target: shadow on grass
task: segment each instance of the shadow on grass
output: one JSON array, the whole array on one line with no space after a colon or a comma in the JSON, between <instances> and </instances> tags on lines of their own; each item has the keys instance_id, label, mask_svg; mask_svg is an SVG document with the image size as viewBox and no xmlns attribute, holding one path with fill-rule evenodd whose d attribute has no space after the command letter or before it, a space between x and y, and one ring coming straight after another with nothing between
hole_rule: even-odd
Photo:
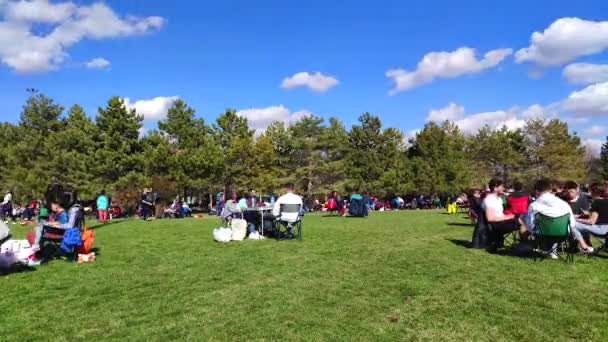
<instances>
[{"instance_id":1,"label":"shadow on grass","mask_svg":"<svg viewBox=\"0 0 608 342\"><path fill-rule=\"evenodd\" d=\"M471 241L467 240L451 239L446 239L451 242L455 245L462 247L468 248L472 248L472 244Z\"/></svg>"},{"instance_id":2,"label":"shadow on grass","mask_svg":"<svg viewBox=\"0 0 608 342\"><path fill-rule=\"evenodd\" d=\"M0 269L0 277L5 276L7 276L11 274L27 272L31 272L37 270L34 268L20 263L18 264L13 265L7 269Z\"/></svg>"},{"instance_id":3,"label":"shadow on grass","mask_svg":"<svg viewBox=\"0 0 608 342\"><path fill-rule=\"evenodd\" d=\"M122 223L128 220L126 219L117 219L119 220L114 220L110 222L104 223L100 223L92 224L91 226L87 226L87 229L98 230L98 229L118 224Z\"/></svg>"},{"instance_id":4,"label":"shadow on grass","mask_svg":"<svg viewBox=\"0 0 608 342\"><path fill-rule=\"evenodd\" d=\"M493 252L488 251L488 253L498 255L512 257L527 258L529 259L538 258L537 254L533 250L533 245L525 243L520 243L511 247L503 248L497 250ZM445 239L451 242L455 245L469 249L473 249L472 242L468 240L454 239Z\"/></svg>"},{"instance_id":5,"label":"shadow on grass","mask_svg":"<svg viewBox=\"0 0 608 342\"><path fill-rule=\"evenodd\" d=\"M474 226L470 223L459 223L451 222L446 224L449 226L453 226L464 227L469 227L473 228Z\"/></svg>"}]
</instances>

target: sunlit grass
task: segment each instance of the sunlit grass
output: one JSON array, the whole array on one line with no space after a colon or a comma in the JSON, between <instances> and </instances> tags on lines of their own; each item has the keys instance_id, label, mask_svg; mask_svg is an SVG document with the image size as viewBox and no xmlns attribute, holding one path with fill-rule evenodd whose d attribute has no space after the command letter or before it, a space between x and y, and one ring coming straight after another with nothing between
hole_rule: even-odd
<instances>
[{"instance_id":1,"label":"sunlit grass","mask_svg":"<svg viewBox=\"0 0 608 342\"><path fill-rule=\"evenodd\" d=\"M462 216L449 216L437 211L402 211L387 213L374 213L367 219L328 217L317 214L305 216L303 241L248 241L219 244L213 241L211 230L219 224L216 218L143 221L131 220L98 228L97 235L98 260L92 264L77 265L58 260L32 271L0 277L0 341L48 340L60 341L109 339L124 341L213 340L455 340L607 340L608 334L608 259L575 257L575 264L487 254L483 251L463 248L457 241L470 239L472 230ZM17 228L15 235L22 235L25 229Z\"/></svg>"}]
</instances>

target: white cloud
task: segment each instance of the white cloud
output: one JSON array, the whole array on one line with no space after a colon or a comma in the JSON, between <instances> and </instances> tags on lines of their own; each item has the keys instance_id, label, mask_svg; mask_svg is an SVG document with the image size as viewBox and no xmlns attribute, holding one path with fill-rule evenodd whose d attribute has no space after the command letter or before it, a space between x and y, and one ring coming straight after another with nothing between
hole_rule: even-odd
<instances>
[{"instance_id":1,"label":"white cloud","mask_svg":"<svg viewBox=\"0 0 608 342\"><path fill-rule=\"evenodd\" d=\"M572 18L561 18L555 21L547 28L542 32L534 32L531 37L529 47L521 49L515 55L516 61L519 63L530 61L540 65L559 65L575 59L579 57L598 53L608 48L608 21L589 21L574 17Z\"/></svg>"},{"instance_id":2,"label":"white cloud","mask_svg":"<svg viewBox=\"0 0 608 342\"><path fill-rule=\"evenodd\" d=\"M5 17L10 20L36 22L49 23L55 23L60 22L70 17L75 11L76 7L72 2L58 3L51 3L47 0L24 0L20 1L12 1L7 4Z\"/></svg>"},{"instance_id":3,"label":"white cloud","mask_svg":"<svg viewBox=\"0 0 608 342\"><path fill-rule=\"evenodd\" d=\"M608 64L601 64L579 63L574 63L565 67L562 74L563 76L568 82L576 84L590 84L604 82L608 82Z\"/></svg>"},{"instance_id":4,"label":"white cloud","mask_svg":"<svg viewBox=\"0 0 608 342\"><path fill-rule=\"evenodd\" d=\"M589 154L595 157L599 156L601 152L602 146L605 142L604 140L596 139L586 139L582 141L582 145L585 146L586 149Z\"/></svg>"},{"instance_id":5,"label":"white cloud","mask_svg":"<svg viewBox=\"0 0 608 342\"><path fill-rule=\"evenodd\" d=\"M440 123L447 120L450 121L454 121L462 118L465 114L464 107L451 102L449 105L443 108L439 109L432 109L429 113L426 120L431 123L431 121Z\"/></svg>"},{"instance_id":6,"label":"white cloud","mask_svg":"<svg viewBox=\"0 0 608 342\"><path fill-rule=\"evenodd\" d=\"M531 108L538 105L532 106L522 112L518 107L514 107L508 110L502 110L478 113L466 116L464 107L451 102L449 105L442 109L430 111L426 121L432 121L440 123L446 119L454 122L464 134L475 134L480 129L487 125L492 129L498 129L504 126L511 130L521 128L525 126L525 120L521 117ZM438 120L432 120L431 117L434 117ZM448 119L449 115L453 119Z\"/></svg>"},{"instance_id":7,"label":"white cloud","mask_svg":"<svg viewBox=\"0 0 608 342\"><path fill-rule=\"evenodd\" d=\"M559 117L561 103L555 102L545 106L538 104L534 104L522 110L520 116L524 119L528 120L535 119L539 119L543 120L557 118Z\"/></svg>"},{"instance_id":8,"label":"white cloud","mask_svg":"<svg viewBox=\"0 0 608 342\"><path fill-rule=\"evenodd\" d=\"M123 99L125 106L129 109L135 109L137 113L143 115L145 120L160 120L166 118L168 110L179 97L180 96L176 96L162 97L163 96L149 99L140 100L133 102L128 98Z\"/></svg>"},{"instance_id":9,"label":"white cloud","mask_svg":"<svg viewBox=\"0 0 608 342\"><path fill-rule=\"evenodd\" d=\"M318 92L324 92L337 85L340 82L334 77L317 72L313 74L306 72L300 72L286 78L282 82L281 87L285 89L289 89L297 87L307 87L312 90Z\"/></svg>"},{"instance_id":10,"label":"white cloud","mask_svg":"<svg viewBox=\"0 0 608 342\"><path fill-rule=\"evenodd\" d=\"M562 105L563 109L572 113L579 117L590 116L597 114L608 114L608 82L593 84L581 90L572 92L563 102Z\"/></svg>"},{"instance_id":11,"label":"white cloud","mask_svg":"<svg viewBox=\"0 0 608 342\"><path fill-rule=\"evenodd\" d=\"M51 3L43 0L11 2L8 4L0 22L0 61L11 68L22 73L47 71L55 69L68 57L67 49L85 39L104 39L137 35L146 33L163 27L165 19L155 16L141 18L132 16L120 17L110 8L106 4L101 2L88 5L77 6L70 2ZM51 25L49 32L45 34L36 33L35 27L40 23Z\"/></svg>"},{"instance_id":12,"label":"white cloud","mask_svg":"<svg viewBox=\"0 0 608 342\"><path fill-rule=\"evenodd\" d=\"M586 130L586 134L589 135L598 135L602 134L606 132L606 127L604 126L596 125L592 125L591 127Z\"/></svg>"},{"instance_id":13,"label":"white cloud","mask_svg":"<svg viewBox=\"0 0 608 342\"><path fill-rule=\"evenodd\" d=\"M402 69L391 69L386 72L386 76L394 82L394 88L389 92L392 95L429 83L438 78L453 78L467 74L474 74L496 66L512 53L512 49L498 49L487 52L482 59L477 60L475 48L462 47L451 52L433 52L426 54L418 64L417 69L413 71L409 71Z\"/></svg>"},{"instance_id":14,"label":"white cloud","mask_svg":"<svg viewBox=\"0 0 608 342\"><path fill-rule=\"evenodd\" d=\"M464 134L475 134L480 129L487 125L492 129L499 129L505 126L510 130L522 128L525 126L525 120L518 117L518 113L516 107L508 110L501 110L490 112L477 113L457 121L455 123L461 130Z\"/></svg>"},{"instance_id":15,"label":"white cloud","mask_svg":"<svg viewBox=\"0 0 608 342\"><path fill-rule=\"evenodd\" d=\"M266 129L269 124L276 121L283 122L288 125L294 123L305 116L309 116L313 113L304 110L295 112L292 113L288 108L283 105L276 106L272 106L263 108L251 108L237 111L237 115L247 118L250 127L260 132Z\"/></svg>"},{"instance_id":16,"label":"white cloud","mask_svg":"<svg viewBox=\"0 0 608 342\"><path fill-rule=\"evenodd\" d=\"M416 129L405 132L403 132L403 142L404 146L408 147L411 146L410 141L411 140L415 140L417 136L421 131L421 129Z\"/></svg>"},{"instance_id":17,"label":"white cloud","mask_svg":"<svg viewBox=\"0 0 608 342\"><path fill-rule=\"evenodd\" d=\"M95 58L85 63L85 66L90 69L103 69L107 68L111 65L110 61L107 60L103 58Z\"/></svg>"}]
</instances>

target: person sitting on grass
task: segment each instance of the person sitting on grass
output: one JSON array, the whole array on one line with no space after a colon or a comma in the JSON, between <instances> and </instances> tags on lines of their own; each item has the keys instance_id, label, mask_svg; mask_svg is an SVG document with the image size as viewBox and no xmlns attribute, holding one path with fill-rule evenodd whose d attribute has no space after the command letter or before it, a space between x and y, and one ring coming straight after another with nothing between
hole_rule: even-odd
<instances>
[{"instance_id":1,"label":"person sitting on grass","mask_svg":"<svg viewBox=\"0 0 608 342\"><path fill-rule=\"evenodd\" d=\"M552 218L556 218L568 215L570 222L570 226L573 227L576 223L575 217L569 204L555 195L553 191L552 183L548 180L542 179L535 183L536 200L530 204L526 216L526 225L529 231L534 233L538 230L535 225L536 215L539 214ZM585 252L593 251L593 249L587 246L583 240L578 238L572 229L571 234L575 240L579 242L581 249ZM550 251L541 251L544 253L550 253L550 258L557 259L558 257L553 250L557 246L552 246Z\"/></svg>"},{"instance_id":2,"label":"person sitting on grass","mask_svg":"<svg viewBox=\"0 0 608 342\"><path fill-rule=\"evenodd\" d=\"M527 235L527 230L520 220L512 214L505 214L503 203L501 196L505 193L505 189L503 181L499 179L492 179L489 183L490 192L483 201L483 209L486 215L487 221L492 227L490 251L496 251L496 249L504 245L504 235L519 230L522 237Z\"/></svg>"},{"instance_id":3,"label":"person sitting on grass","mask_svg":"<svg viewBox=\"0 0 608 342\"><path fill-rule=\"evenodd\" d=\"M277 199L274 205L272 212L273 216L280 221L288 222L291 221L297 221L301 213L281 213L281 204L287 204L300 205L301 209L303 207L303 203L301 197L294 193L294 186L291 182L285 185L285 194ZM293 233L291 230L291 226L288 225L287 238L294 238Z\"/></svg>"},{"instance_id":4,"label":"person sitting on grass","mask_svg":"<svg viewBox=\"0 0 608 342\"><path fill-rule=\"evenodd\" d=\"M39 225L36 229L35 239L32 248L34 251L38 251L41 248L39 248L44 226L47 226L55 228L64 229L73 228L75 224L76 217L73 218L73 223L70 227L70 220L72 217L68 218L68 216L65 210L58 200L54 200L51 204L51 209L54 214L54 220L45 222Z\"/></svg>"},{"instance_id":5,"label":"person sitting on grass","mask_svg":"<svg viewBox=\"0 0 608 342\"><path fill-rule=\"evenodd\" d=\"M587 219L579 216L573 230L574 237L579 243L584 252L594 252L592 247L584 248L588 246L583 238L583 233L589 233L596 236L606 236L608 233L608 199L606 194L602 188L598 186L592 186L592 192L593 200L591 206L589 216Z\"/></svg>"}]
</instances>

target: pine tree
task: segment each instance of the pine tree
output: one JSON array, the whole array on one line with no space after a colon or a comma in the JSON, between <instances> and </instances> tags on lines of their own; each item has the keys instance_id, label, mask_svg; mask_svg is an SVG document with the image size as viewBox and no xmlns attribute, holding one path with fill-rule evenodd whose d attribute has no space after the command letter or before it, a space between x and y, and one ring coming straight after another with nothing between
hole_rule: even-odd
<instances>
[{"instance_id":1,"label":"pine tree","mask_svg":"<svg viewBox=\"0 0 608 342\"><path fill-rule=\"evenodd\" d=\"M228 109L216 119L216 123L213 127L214 137L215 142L219 147L222 158L220 162L222 168L217 174L217 186L222 189L234 189L242 191L246 191L249 182L248 177L244 174L247 167L246 163L247 153L250 152L253 145L253 137L254 131L249 128L247 119L236 114L236 110Z\"/></svg>"},{"instance_id":2,"label":"pine tree","mask_svg":"<svg viewBox=\"0 0 608 342\"><path fill-rule=\"evenodd\" d=\"M143 116L137 114L134 109L128 110L125 105L123 100L118 97L112 97L108 102L106 108L99 108L96 123L99 130L100 145L95 155L97 166L97 173L100 177L103 185L111 185L115 184L130 173L141 174L143 164L141 145L139 139L139 131L142 126Z\"/></svg>"},{"instance_id":3,"label":"pine tree","mask_svg":"<svg viewBox=\"0 0 608 342\"><path fill-rule=\"evenodd\" d=\"M6 157L5 185L15 192L15 197L26 200L35 197L41 197L47 189L53 175L50 161L52 160L54 152L50 145L48 137L60 130L62 124L60 118L64 108L42 94L29 97L23 108L18 126L10 132L16 142L8 149Z\"/></svg>"},{"instance_id":4,"label":"pine tree","mask_svg":"<svg viewBox=\"0 0 608 342\"><path fill-rule=\"evenodd\" d=\"M581 143L580 138L575 134L570 134L566 123L557 119L553 119L546 123L541 120L535 120L527 122L524 132L526 139L526 154L528 157L528 164L532 166L526 173L529 178L546 178L563 181L568 180L582 181L585 177L585 150Z\"/></svg>"},{"instance_id":5,"label":"pine tree","mask_svg":"<svg viewBox=\"0 0 608 342\"><path fill-rule=\"evenodd\" d=\"M166 173L170 180L175 181L180 189L186 189L195 187L200 190L209 188L209 183L215 181L214 177L221 168L221 153L218 145L214 143L211 128L205 124L204 119L195 117L195 111L182 100L177 100L172 105L165 120L159 121L158 125L161 137L157 136L152 138L163 147L149 153L156 154L152 158L160 165L171 164ZM166 161L157 160L164 157ZM165 151L168 147L169 151Z\"/></svg>"},{"instance_id":6,"label":"pine tree","mask_svg":"<svg viewBox=\"0 0 608 342\"><path fill-rule=\"evenodd\" d=\"M98 181L98 176L95 172L95 155L98 145L97 139L98 135L97 127L89 117L87 117L82 107L78 105L74 105L70 109L66 118L61 121L61 130L49 135L47 148L51 150L47 153L51 156L49 169L54 177L62 183L66 184L77 190L81 197L92 198L101 190L101 185Z\"/></svg>"},{"instance_id":7,"label":"pine tree","mask_svg":"<svg viewBox=\"0 0 608 342\"><path fill-rule=\"evenodd\" d=\"M415 182L419 192L425 193L440 192L458 192L470 186L469 164L465 152L465 139L457 126L449 122L445 122L440 126L434 123L427 123L422 131L418 133L414 142L409 151L409 155L412 160Z\"/></svg>"}]
</instances>

